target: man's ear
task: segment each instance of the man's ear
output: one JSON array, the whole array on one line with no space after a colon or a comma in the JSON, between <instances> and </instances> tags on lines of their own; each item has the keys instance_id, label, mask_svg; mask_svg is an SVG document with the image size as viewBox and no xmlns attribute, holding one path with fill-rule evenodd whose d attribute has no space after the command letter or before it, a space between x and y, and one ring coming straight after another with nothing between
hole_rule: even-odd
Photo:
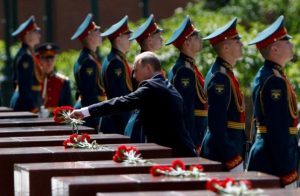
<instances>
[{"instance_id":1,"label":"man's ear","mask_svg":"<svg viewBox=\"0 0 300 196\"><path fill-rule=\"evenodd\" d=\"M227 43L222 43L222 45L221 46L223 51L228 51L230 49L230 45Z\"/></svg>"},{"instance_id":2,"label":"man's ear","mask_svg":"<svg viewBox=\"0 0 300 196\"><path fill-rule=\"evenodd\" d=\"M153 67L149 64L146 64L147 71L152 72L153 71Z\"/></svg>"},{"instance_id":3,"label":"man's ear","mask_svg":"<svg viewBox=\"0 0 300 196\"><path fill-rule=\"evenodd\" d=\"M273 44L270 49L272 51L276 53L277 53L278 49L278 47L277 46Z\"/></svg>"}]
</instances>

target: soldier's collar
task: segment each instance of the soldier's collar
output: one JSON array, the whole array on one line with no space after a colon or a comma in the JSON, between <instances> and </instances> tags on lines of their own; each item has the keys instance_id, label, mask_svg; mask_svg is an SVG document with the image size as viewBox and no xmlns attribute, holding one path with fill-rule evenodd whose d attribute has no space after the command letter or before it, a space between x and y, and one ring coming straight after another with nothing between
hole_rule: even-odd
<instances>
[{"instance_id":1,"label":"soldier's collar","mask_svg":"<svg viewBox=\"0 0 300 196\"><path fill-rule=\"evenodd\" d=\"M193 65L195 65L195 59L186 55L187 54L181 53L180 54L180 58L181 58Z\"/></svg>"},{"instance_id":2,"label":"soldier's collar","mask_svg":"<svg viewBox=\"0 0 300 196\"><path fill-rule=\"evenodd\" d=\"M21 47L25 48L29 48L29 45L24 42L22 42L22 46Z\"/></svg>"},{"instance_id":3,"label":"soldier's collar","mask_svg":"<svg viewBox=\"0 0 300 196\"><path fill-rule=\"evenodd\" d=\"M86 47L84 47L83 50L85 51L95 59L93 60L99 60L99 58L96 53L96 52L93 51Z\"/></svg>"},{"instance_id":4,"label":"soldier's collar","mask_svg":"<svg viewBox=\"0 0 300 196\"><path fill-rule=\"evenodd\" d=\"M112 53L113 52L120 56L122 59L126 59L126 57L124 53L123 53L119 50L113 47L112 49Z\"/></svg>"},{"instance_id":5,"label":"soldier's collar","mask_svg":"<svg viewBox=\"0 0 300 196\"><path fill-rule=\"evenodd\" d=\"M87 53L91 53L91 50L89 48L85 47L83 47L83 51L86 51Z\"/></svg>"},{"instance_id":6,"label":"soldier's collar","mask_svg":"<svg viewBox=\"0 0 300 196\"><path fill-rule=\"evenodd\" d=\"M278 64L272 61L268 60L266 60L265 63L265 65L269 66L277 70L281 73L284 73L284 68Z\"/></svg>"},{"instance_id":7,"label":"soldier's collar","mask_svg":"<svg viewBox=\"0 0 300 196\"><path fill-rule=\"evenodd\" d=\"M225 67L226 69L232 72L233 70L233 66L220 57L217 57L217 62L219 62L221 66Z\"/></svg>"}]
</instances>

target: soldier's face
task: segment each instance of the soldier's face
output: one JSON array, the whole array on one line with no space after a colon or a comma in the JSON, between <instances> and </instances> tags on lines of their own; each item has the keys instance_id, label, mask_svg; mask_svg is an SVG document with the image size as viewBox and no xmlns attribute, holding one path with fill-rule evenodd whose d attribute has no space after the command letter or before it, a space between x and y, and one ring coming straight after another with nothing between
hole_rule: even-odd
<instances>
[{"instance_id":1,"label":"soldier's face","mask_svg":"<svg viewBox=\"0 0 300 196\"><path fill-rule=\"evenodd\" d=\"M231 51L232 56L236 59L238 59L242 57L243 52L242 47L243 49L243 45L239 38L232 38L234 39L229 39L228 41L229 47Z\"/></svg>"},{"instance_id":2,"label":"soldier's face","mask_svg":"<svg viewBox=\"0 0 300 196\"><path fill-rule=\"evenodd\" d=\"M131 45L131 41L129 41L130 35L131 34L121 34L118 38L117 36L119 47L122 48L122 49L124 53L129 51L130 45Z\"/></svg>"},{"instance_id":3,"label":"soldier's face","mask_svg":"<svg viewBox=\"0 0 300 196\"><path fill-rule=\"evenodd\" d=\"M40 31L39 31L33 30L35 31L31 31L26 34L27 40L31 43L33 44L31 45L38 45L40 43L41 35Z\"/></svg>"},{"instance_id":4,"label":"soldier's face","mask_svg":"<svg viewBox=\"0 0 300 196\"><path fill-rule=\"evenodd\" d=\"M49 74L53 72L54 68L55 61L56 57L54 56L50 57L40 57L39 59L42 66L43 72L45 74Z\"/></svg>"},{"instance_id":5,"label":"soldier's face","mask_svg":"<svg viewBox=\"0 0 300 196\"><path fill-rule=\"evenodd\" d=\"M195 52L198 52L202 50L202 40L200 39L200 35L197 33L196 33L192 35L187 39L189 40L187 40L189 44L191 49Z\"/></svg>"},{"instance_id":6,"label":"soldier's face","mask_svg":"<svg viewBox=\"0 0 300 196\"><path fill-rule=\"evenodd\" d=\"M288 40L280 40L276 42L272 45L276 48L273 49L277 54L281 56L281 58L287 61L291 60L293 57L293 44Z\"/></svg>"},{"instance_id":7,"label":"soldier's face","mask_svg":"<svg viewBox=\"0 0 300 196\"><path fill-rule=\"evenodd\" d=\"M149 40L150 48L153 50L151 51L155 51L161 48L162 46L163 38L161 36L161 32L156 33L152 34L149 38L148 36L148 42Z\"/></svg>"},{"instance_id":8,"label":"soldier's face","mask_svg":"<svg viewBox=\"0 0 300 196\"><path fill-rule=\"evenodd\" d=\"M102 43L102 37L100 35L100 31L98 30L94 30L96 31L91 32L89 36L91 37L91 41L97 45L98 46L100 46Z\"/></svg>"}]
</instances>

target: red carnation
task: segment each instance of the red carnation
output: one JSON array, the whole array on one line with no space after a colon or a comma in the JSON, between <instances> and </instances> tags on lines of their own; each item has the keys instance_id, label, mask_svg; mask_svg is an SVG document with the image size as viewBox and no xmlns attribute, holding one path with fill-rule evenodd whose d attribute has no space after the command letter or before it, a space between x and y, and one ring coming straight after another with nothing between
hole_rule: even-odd
<instances>
[{"instance_id":1,"label":"red carnation","mask_svg":"<svg viewBox=\"0 0 300 196\"><path fill-rule=\"evenodd\" d=\"M172 167L175 169L179 168L178 167L182 169L183 170L185 170L185 165L183 161L178 159L174 160L172 163Z\"/></svg>"},{"instance_id":2,"label":"red carnation","mask_svg":"<svg viewBox=\"0 0 300 196\"><path fill-rule=\"evenodd\" d=\"M67 139L63 142L64 147L67 148L68 147L68 143L72 143L71 142L69 138Z\"/></svg>"},{"instance_id":3,"label":"red carnation","mask_svg":"<svg viewBox=\"0 0 300 196\"><path fill-rule=\"evenodd\" d=\"M86 140L89 144L90 142L90 135L86 133L83 133L81 136L81 141L84 142Z\"/></svg>"},{"instance_id":4,"label":"red carnation","mask_svg":"<svg viewBox=\"0 0 300 196\"><path fill-rule=\"evenodd\" d=\"M197 165L192 165L190 166L190 170L193 171L195 167L198 171L199 171L203 172L204 170L203 166L199 164Z\"/></svg>"},{"instance_id":5,"label":"red carnation","mask_svg":"<svg viewBox=\"0 0 300 196\"><path fill-rule=\"evenodd\" d=\"M118 163L123 161L123 159L119 156L116 154L113 156L113 161L118 162Z\"/></svg>"},{"instance_id":6,"label":"red carnation","mask_svg":"<svg viewBox=\"0 0 300 196\"><path fill-rule=\"evenodd\" d=\"M153 176L160 176L163 174L158 171L161 170L161 166L159 165L155 165L151 167L150 170L150 174Z\"/></svg>"},{"instance_id":7,"label":"red carnation","mask_svg":"<svg viewBox=\"0 0 300 196\"><path fill-rule=\"evenodd\" d=\"M126 145L120 145L119 147L118 145L117 152L119 152L119 154L124 154L127 150L127 149Z\"/></svg>"},{"instance_id":8,"label":"red carnation","mask_svg":"<svg viewBox=\"0 0 300 196\"><path fill-rule=\"evenodd\" d=\"M138 151L136 147L132 146L128 147L127 148L127 152L133 151L137 153L138 153Z\"/></svg>"},{"instance_id":9,"label":"red carnation","mask_svg":"<svg viewBox=\"0 0 300 196\"><path fill-rule=\"evenodd\" d=\"M78 134L72 134L70 137L71 144L72 143L77 143L78 141Z\"/></svg>"},{"instance_id":10,"label":"red carnation","mask_svg":"<svg viewBox=\"0 0 300 196\"><path fill-rule=\"evenodd\" d=\"M217 179L215 178L211 178L213 179L208 180L206 184L206 189L214 192L217 192L217 189L214 187L221 182Z\"/></svg>"},{"instance_id":11,"label":"red carnation","mask_svg":"<svg viewBox=\"0 0 300 196\"><path fill-rule=\"evenodd\" d=\"M59 123L63 123L64 122L64 118L63 113L65 113L69 111L71 112L75 109L73 107L67 106L62 106L60 107L56 107L53 112L54 116L53 118L55 122Z\"/></svg>"},{"instance_id":12,"label":"red carnation","mask_svg":"<svg viewBox=\"0 0 300 196\"><path fill-rule=\"evenodd\" d=\"M225 188L227 184L231 182L232 185L235 185L236 183L236 181L232 178L226 177L228 178L226 178L223 180L222 180L220 185Z\"/></svg>"}]
</instances>

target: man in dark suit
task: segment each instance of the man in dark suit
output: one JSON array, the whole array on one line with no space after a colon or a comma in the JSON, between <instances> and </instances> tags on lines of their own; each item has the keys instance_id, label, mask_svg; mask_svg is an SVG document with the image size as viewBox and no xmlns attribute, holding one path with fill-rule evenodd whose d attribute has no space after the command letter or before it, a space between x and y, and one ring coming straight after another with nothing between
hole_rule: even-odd
<instances>
[{"instance_id":1,"label":"man in dark suit","mask_svg":"<svg viewBox=\"0 0 300 196\"><path fill-rule=\"evenodd\" d=\"M119 112L122 111L129 111L135 109L140 109L141 119L142 124L148 142L153 142L173 149L173 156L196 156L195 147L189 134L184 127L183 118L183 101L181 96L175 88L162 76L160 63L156 55L151 52L144 52L136 57L134 65L134 77L139 82L139 86L137 90L125 96L118 97L77 110L72 113L71 117L79 119L90 116L101 116Z\"/></svg>"},{"instance_id":2,"label":"man in dark suit","mask_svg":"<svg viewBox=\"0 0 300 196\"><path fill-rule=\"evenodd\" d=\"M254 108L254 119L256 123L256 138L250 152L248 170L251 171L259 171L279 176L283 187L296 181L298 176L297 171L298 154L297 133L298 115L296 95L291 84L285 75L284 70L285 64L293 58L293 44L289 41L291 37L284 26L284 17L280 16L274 23L258 35L249 45L255 44L265 60L264 64L259 70L254 80L252 88L252 97Z\"/></svg>"},{"instance_id":3,"label":"man in dark suit","mask_svg":"<svg viewBox=\"0 0 300 196\"><path fill-rule=\"evenodd\" d=\"M159 28L156 23L153 14L151 14L147 20L142 25L138 27L138 29L134 31L132 35L129 39L131 41L135 39L138 43L139 44L141 49L141 53L148 51L150 51L154 52L161 48L163 39L161 38L162 29ZM138 143L141 142L141 143L145 142L145 138L143 129L141 125L140 119L139 110L135 110L132 114L125 128L125 130L124 135L129 136L130 136L132 142ZM132 71L131 76L131 77L133 85L133 90L135 90L136 89L138 85L136 81L133 77L133 73Z\"/></svg>"}]
</instances>

